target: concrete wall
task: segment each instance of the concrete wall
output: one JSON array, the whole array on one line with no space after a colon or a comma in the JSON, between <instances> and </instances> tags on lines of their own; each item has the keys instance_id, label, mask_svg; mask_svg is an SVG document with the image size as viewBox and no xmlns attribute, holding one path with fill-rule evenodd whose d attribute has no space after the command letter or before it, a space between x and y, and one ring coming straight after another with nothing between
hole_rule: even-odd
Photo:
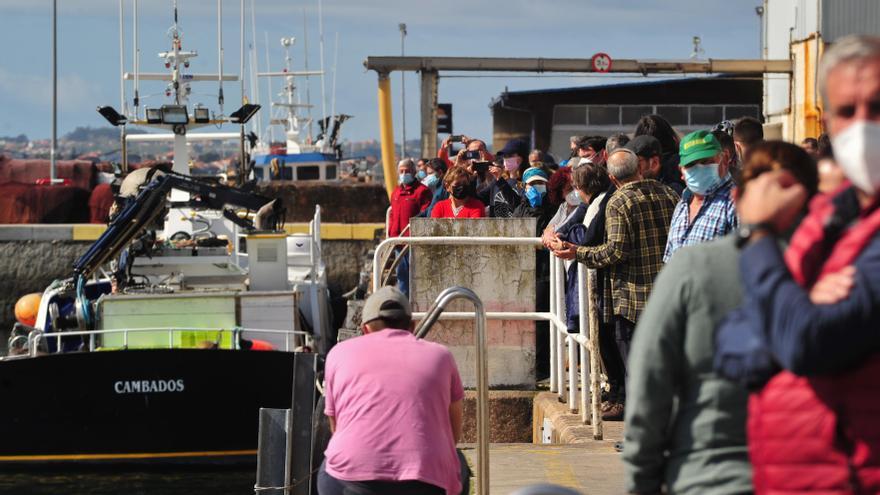
<instances>
[{"instance_id":1,"label":"concrete wall","mask_svg":"<svg viewBox=\"0 0 880 495\"><path fill-rule=\"evenodd\" d=\"M411 297L415 311L426 311L440 292L450 286L459 285L472 289L480 296L487 311L535 311L535 248L526 246L422 246L413 247L411 268ZM527 321L490 321L487 326L489 346L489 385L498 388L533 389L535 385L535 323ZM412 219L411 224L412 236L533 237L535 230L535 219L486 219L464 220L442 219ZM465 386L475 387L475 365L473 321L441 321L436 324L427 339L447 345L454 355ZM454 302L447 310L451 311L473 311L472 303L463 300Z\"/></svg>"}]
</instances>

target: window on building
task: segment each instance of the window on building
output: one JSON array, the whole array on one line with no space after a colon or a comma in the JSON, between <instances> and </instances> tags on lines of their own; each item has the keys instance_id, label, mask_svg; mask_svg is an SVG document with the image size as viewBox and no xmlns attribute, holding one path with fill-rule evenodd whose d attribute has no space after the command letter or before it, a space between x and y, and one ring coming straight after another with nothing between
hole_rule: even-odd
<instances>
[{"instance_id":1,"label":"window on building","mask_svg":"<svg viewBox=\"0 0 880 495\"><path fill-rule=\"evenodd\" d=\"M586 125L586 106L578 105L579 106L569 105L559 105L554 108L554 125L574 125L581 126Z\"/></svg>"},{"instance_id":2,"label":"window on building","mask_svg":"<svg viewBox=\"0 0 880 495\"><path fill-rule=\"evenodd\" d=\"M622 124L628 126L635 126L642 116L653 114L653 106L647 105L641 106L623 106L621 110L621 116Z\"/></svg>"},{"instance_id":3,"label":"window on building","mask_svg":"<svg viewBox=\"0 0 880 495\"><path fill-rule=\"evenodd\" d=\"M699 105L690 107L691 113L690 125L703 125L710 126L718 123L724 120L724 108L721 106L704 106Z\"/></svg>"},{"instance_id":4,"label":"window on building","mask_svg":"<svg viewBox=\"0 0 880 495\"><path fill-rule=\"evenodd\" d=\"M726 120L735 120L745 116L756 118L760 120L760 114L758 106L750 105L752 106L744 105L738 106L726 106Z\"/></svg>"},{"instance_id":5,"label":"window on building","mask_svg":"<svg viewBox=\"0 0 880 495\"><path fill-rule=\"evenodd\" d=\"M589 125L593 126L608 125L620 125L620 107L615 105L616 106L589 106Z\"/></svg>"},{"instance_id":6,"label":"window on building","mask_svg":"<svg viewBox=\"0 0 880 495\"><path fill-rule=\"evenodd\" d=\"M669 122L673 126L688 126L689 122L688 107L684 106L657 106L657 113Z\"/></svg>"}]
</instances>

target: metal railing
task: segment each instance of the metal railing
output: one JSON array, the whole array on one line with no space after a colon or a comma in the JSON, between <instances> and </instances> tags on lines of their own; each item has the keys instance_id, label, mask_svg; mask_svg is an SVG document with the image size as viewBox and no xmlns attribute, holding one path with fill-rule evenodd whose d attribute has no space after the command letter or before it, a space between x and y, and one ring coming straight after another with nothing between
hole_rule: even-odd
<instances>
[{"instance_id":1,"label":"metal railing","mask_svg":"<svg viewBox=\"0 0 880 495\"><path fill-rule=\"evenodd\" d=\"M476 423L478 455L476 485L476 495L488 495L490 483L489 468L488 391L488 348L486 332L486 313L481 300L472 290L459 286L455 286L446 289L438 296L415 331L416 338L424 338L434 324L438 320L448 304L456 299L464 298L470 300L475 306L475 335L477 384L476 407L477 418Z\"/></svg>"},{"instance_id":2,"label":"metal railing","mask_svg":"<svg viewBox=\"0 0 880 495\"><path fill-rule=\"evenodd\" d=\"M88 351L93 352L97 350L97 337L112 334L123 334L123 349L127 349L129 345L129 334L136 334L148 332L167 332L169 349L186 347L181 345L175 347L174 333L187 332L217 332L216 343L220 343L223 333L231 333L232 336L229 349L238 349L237 345L238 339L244 332L259 334L282 334L288 336L285 340L285 352L291 352L291 341L289 337L299 335L305 338L310 336L309 332L298 330L258 329L246 328L234 328L230 329L214 328L150 327L146 328L134 328L99 330L73 331L46 333L38 329L32 331L27 335L28 357L37 357L41 341L55 339L56 343L55 353L62 353L62 345L63 339L71 337L86 337L89 343Z\"/></svg>"},{"instance_id":3,"label":"metal railing","mask_svg":"<svg viewBox=\"0 0 880 495\"><path fill-rule=\"evenodd\" d=\"M583 264L578 265L579 296L578 300L580 315L578 334L569 334L567 330L565 304L565 270L564 261L551 255L550 286L550 312L514 312L510 311L484 312L487 320L548 321L550 328L550 391L558 394L560 401L568 404L570 413L580 413L583 423L592 425L594 439L600 440L603 436L603 427L600 409L601 405L601 368L599 352L597 293L592 289L595 271L586 269ZM381 284L382 261L388 251L397 245L512 246L531 246L543 249L542 239L535 237L444 237L397 237L384 239L375 250L373 264L373 291L378 290ZM467 320L475 318L476 314L469 312L445 312L437 316L443 320ZM413 312L413 319L419 320L429 316L424 312ZM566 354L569 365L566 373ZM578 360L578 348L580 348L580 360Z\"/></svg>"}]
</instances>

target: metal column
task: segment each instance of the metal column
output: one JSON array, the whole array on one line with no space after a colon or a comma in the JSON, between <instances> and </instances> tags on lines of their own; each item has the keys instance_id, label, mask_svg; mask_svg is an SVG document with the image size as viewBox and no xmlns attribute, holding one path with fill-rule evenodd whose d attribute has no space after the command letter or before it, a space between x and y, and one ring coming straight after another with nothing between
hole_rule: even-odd
<instances>
[{"instance_id":1,"label":"metal column","mask_svg":"<svg viewBox=\"0 0 880 495\"><path fill-rule=\"evenodd\" d=\"M437 156L437 119L438 97L438 75L437 71L431 70L421 71L421 105L420 109L421 119L421 157L433 157Z\"/></svg>"},{"instance_id":2,"label":"metal column","mask_svg":"<svg viewBox=\"0 0 880 495\"><path fill-rule=\"evenodd\" d=\"M385 184L389 199L397 184L397 173L395 159L395 148L393 131L391 89L389 73L385 72L378 75L378 99L382 158Z\"/></svg>"}]
</instances>

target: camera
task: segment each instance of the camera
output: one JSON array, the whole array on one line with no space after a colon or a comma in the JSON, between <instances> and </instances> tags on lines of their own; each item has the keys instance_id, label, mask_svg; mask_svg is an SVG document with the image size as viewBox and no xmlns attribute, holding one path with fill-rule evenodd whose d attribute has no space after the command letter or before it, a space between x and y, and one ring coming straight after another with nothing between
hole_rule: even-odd
<instances>
[{"instance_id":1,"label":"camera","mask_svg":"<svg viewBox=\"0 0 880 495\"><path fill-rule=\"evenodd\" d=\"M479 150L469 150L464 153L463 158L467 160L479 160L481 159L481 155Z\"/></svg>"},{"instance_id":2,"label":"camera","mask_svg":"<svg viewBox=\"0 0 880 495\"><path fill-rule=\"evenodd\" d=\"M478 173L482 174L488 171L488 168L490 164L490 162L486 161L475 161L472 165L474 171Z\"/></svg>"},{"instance_id":3,"label":"camera","mask_svg":"<svg viewBox=\"0 0 880 495\"><path fill-rule=\"evenodd\" d=\"M463 135L450 135L449 138L449 142L451 143L458 142L462 142Z\"/></svg>"}]
</instances>

